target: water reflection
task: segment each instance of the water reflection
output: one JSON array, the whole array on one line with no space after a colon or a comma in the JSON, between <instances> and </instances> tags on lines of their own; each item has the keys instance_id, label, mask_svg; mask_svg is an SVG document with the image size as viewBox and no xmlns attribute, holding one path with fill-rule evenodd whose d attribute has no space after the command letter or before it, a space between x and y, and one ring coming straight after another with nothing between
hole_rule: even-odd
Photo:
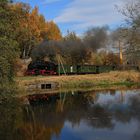
<instances>
[{"instance_id":1,"label":"water reflection","mask_svg":"<svg viewBox=\"0 0 140 140\"><path fill-rule=\"evenodd\" d=\"M11 99L7 99L1 100L0 107L0 140L15 140L19 136L18 132L18 128L19 128L22 121L22 108L20 108L20 103L16 100L12 98Z\"/></svg>"},{"instance_id":2,"label":"water reflection","mask_svg":"<svg viewBox=\"0 0 140 140\"><path fill-rule=\"evenodd\" d=\"M38 94L30 96L25 97L19 102L15 100L4 104L0 104L0 111L1 115L0 124L0 139L4 140L8 140L12 139L17 140L64 140L102 140L136 140L140 139L140 90L126 91L113 91L103 91L98 93L94 91L90 92L74 92L55 94L44 94L42 95Z\"/></svg>"}]
</instances>

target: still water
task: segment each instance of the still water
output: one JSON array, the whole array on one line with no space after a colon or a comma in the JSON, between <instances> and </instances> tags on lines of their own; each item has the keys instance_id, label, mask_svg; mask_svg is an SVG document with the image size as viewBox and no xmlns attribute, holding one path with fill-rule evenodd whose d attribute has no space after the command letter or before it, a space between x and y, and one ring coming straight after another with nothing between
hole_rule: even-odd
<instances>
[{"instance_id":1,"label":"still water","mask_svg":"<svg viewBox=\"0 0 140 140\"><path fill-rule=\"evenodd\" d=\"M0 103L0 140L140 140L140 90L116 91L102 91L98 92L94 91L86 92L77 92L61 93L47 94L27 96L21 99L13 99L5 100Z\"/></svg>"}]
</instances>

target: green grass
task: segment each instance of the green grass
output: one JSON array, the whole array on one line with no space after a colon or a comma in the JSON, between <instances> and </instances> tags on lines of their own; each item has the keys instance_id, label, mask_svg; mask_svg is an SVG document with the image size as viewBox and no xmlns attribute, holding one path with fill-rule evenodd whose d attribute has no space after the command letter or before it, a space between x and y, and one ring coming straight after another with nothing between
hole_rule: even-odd
<instances>
[{"instance_id":1,"label":"green grass","mask_svg":"<svg viewBox=\"0 0 140 140\"><path fill-rule=\"evenodd\" d=\"M92 82L88 81L83 81L78 83L76 82L77 83L73 82L72 82L61 84L61 88L74 88L81 87L85 88L92 87L102 87L107 88L113 86L127 86L125 87L139 86L140 88L140 83L127 82L123 82L111 83L107 82L107 83L100 82L102 83L96 83L96 84Z\"/></svg>"},{"instance_id":2,"label":"green grass","mask_svg":"<svg viewBox=\"0 0 140 140\"><path fill-rule=\"evenodd\" d=\"M24 77L16 77L15 80L34 80L40 78L46 78L46 76L26 76Z\"/></svg>"}]
</instances>

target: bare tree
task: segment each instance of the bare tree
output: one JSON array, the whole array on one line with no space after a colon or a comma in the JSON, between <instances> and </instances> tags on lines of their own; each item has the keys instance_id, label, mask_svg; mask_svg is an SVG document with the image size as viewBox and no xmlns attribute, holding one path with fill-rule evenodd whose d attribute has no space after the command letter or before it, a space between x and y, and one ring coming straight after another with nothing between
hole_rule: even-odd
<instances>
[{"instance_id":1,"label":"bare tree","mask_svg":"<svg viewBox=\"0 0 140 140\"><path fill-rule=\"evenodd\" d=\"M128 57L131 64L136 64L140 63L139 61L140 57L140 1L138 0L131 0L130 2L125 4L123 8L119 9L119 12L121 12L121 14L125 16L126 25L125 28L127 28L123 34L125 33L125 37L124 35L126 41L125 44L126 47L127 45L126 52L125 50L127 57Z\"/></svg>"}]
</instances>

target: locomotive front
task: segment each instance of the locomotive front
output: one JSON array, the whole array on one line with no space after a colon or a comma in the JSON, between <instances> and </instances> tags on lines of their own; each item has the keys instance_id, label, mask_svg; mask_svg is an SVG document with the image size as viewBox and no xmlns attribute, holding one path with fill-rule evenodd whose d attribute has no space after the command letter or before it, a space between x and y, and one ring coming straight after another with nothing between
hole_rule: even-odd
<instances>
[{"instance_id":1,"label":"locomotive front","mask_svg":"<svg viewBox=\"0 0 140 140\"><path fill-rule=\"evenodd\" d=\"M42 60L35 60L37 61L32 61L28 66L28 68L25 74L26 75L55 75L57 70L57 67L54 63Z\"/></svg>"}]
</instances>

